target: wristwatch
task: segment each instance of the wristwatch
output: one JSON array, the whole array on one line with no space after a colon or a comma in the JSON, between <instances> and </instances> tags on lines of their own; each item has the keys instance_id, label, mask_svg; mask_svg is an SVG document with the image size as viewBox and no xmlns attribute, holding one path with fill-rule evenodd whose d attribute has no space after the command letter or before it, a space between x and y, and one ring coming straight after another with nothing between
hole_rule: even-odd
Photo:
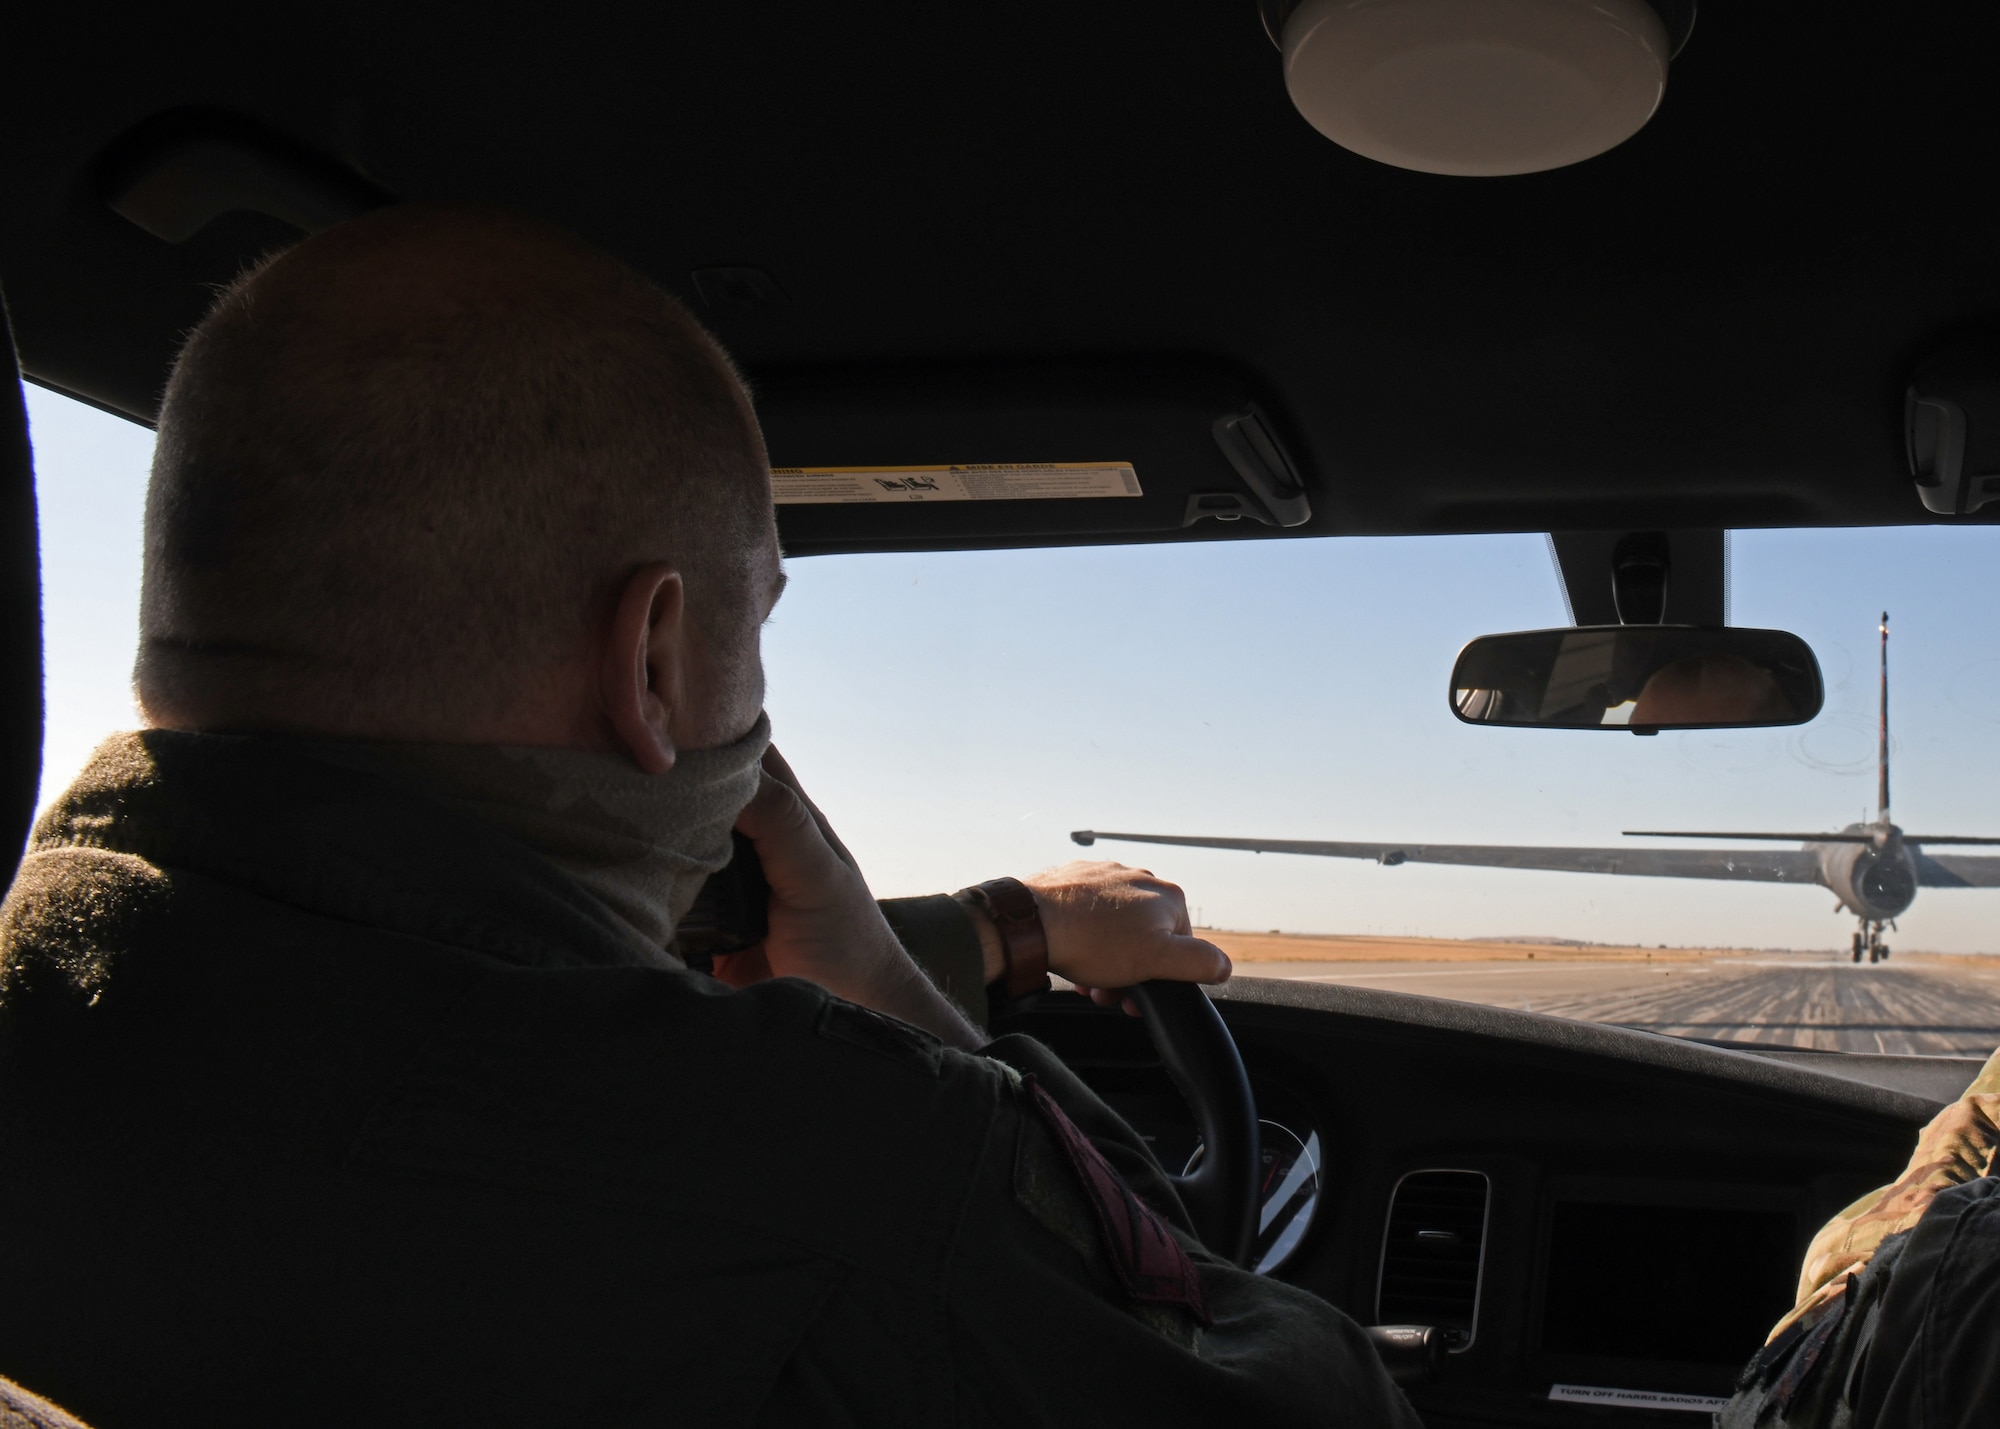
<instances>
[{"instance_id":1,"label":"wristwatch","mask_svg":"<svg viewBox=\"0 0 2000 1429\"><path fill-rule=\"evenodd\" d=\"M1004 970L995 983L1009 999L1050 989L1047 939L1034 894L1019 879L1005 877L989 880L962 890L963 895L981 907L994 923L1002 942Z\"/></svg>"}]
</instances>

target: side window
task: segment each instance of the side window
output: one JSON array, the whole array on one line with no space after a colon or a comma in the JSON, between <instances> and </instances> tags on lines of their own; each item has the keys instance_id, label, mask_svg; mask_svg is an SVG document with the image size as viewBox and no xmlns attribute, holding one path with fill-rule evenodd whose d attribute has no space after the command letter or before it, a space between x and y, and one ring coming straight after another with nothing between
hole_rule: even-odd
<instances>
[{"instance_id":1,"label":"side window","mask_svg":"<svg viewBox=\"0 0 2000 1429\"><path fill-rule=\"evenodd\" d=\"M46 722L40 804L44 806L74 778L101 739L137 724L129 682L136 648L144 496L153 442L149 429L31 384L26 391L36 470L42 557Z\"/></svg>"}]
</instances>

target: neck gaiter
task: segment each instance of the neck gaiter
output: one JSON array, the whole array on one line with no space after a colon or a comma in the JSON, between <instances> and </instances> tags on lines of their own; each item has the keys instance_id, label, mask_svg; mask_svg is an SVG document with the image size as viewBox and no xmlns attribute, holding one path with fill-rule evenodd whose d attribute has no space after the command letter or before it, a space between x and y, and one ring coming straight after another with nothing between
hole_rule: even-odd
<instances>
[{"instance_id":1,"label":"neck gaiter","mask_svg":"<svg viewBox=\"0 0 2000 1429\"><path fill-rule=\"evenodd\" d=\"M761 714L755 726L733 745L681 753L667 774L646 775L622 755L556 748L345 741L312 743L315 754L332 762L408 780L429 794L499 827L555 864L595 896L634 939L635 950L649 965L679 967L681 962L668 950L675 928L707 878L730 860L732 824L758 788L760 762L771 737L768 717Z\"/></svg>"}]
</instances>

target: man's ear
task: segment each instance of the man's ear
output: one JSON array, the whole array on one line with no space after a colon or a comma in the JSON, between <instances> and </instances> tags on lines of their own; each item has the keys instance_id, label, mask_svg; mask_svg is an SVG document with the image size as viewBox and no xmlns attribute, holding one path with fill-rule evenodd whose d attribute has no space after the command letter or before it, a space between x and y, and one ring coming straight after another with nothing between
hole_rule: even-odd
<instances>
[{"instance_id":1,"label":"man's ear","mask_svg":"<svg viewBox=\"0 0 2000 1429\"><path fill-rule=\"evenodd\" d=\"M602 661L600 699L618 740L644 772L656 774L670 771L678 755L669 730L675 713L686 697L686 644L685 599L682 578L673 566L661 563L642 567L629 578L615 607Z\"/></svg>"}]
</instances>

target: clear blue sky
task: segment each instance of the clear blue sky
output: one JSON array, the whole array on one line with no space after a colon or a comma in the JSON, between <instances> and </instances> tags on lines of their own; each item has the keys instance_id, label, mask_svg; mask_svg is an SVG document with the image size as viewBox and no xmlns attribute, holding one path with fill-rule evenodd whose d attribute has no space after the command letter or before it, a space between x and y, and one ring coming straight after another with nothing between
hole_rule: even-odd
<instances>
[{"instance_id":1,"label":"clear blue sky","mask_svg":"<svg viewBox=\"0 0 2000 1429\"><path fill-rule=\"evenodd\" d=\"M1325 540L792 560L792 585L765 636L776 737L884 895L938 890L1067 859L1073 827L1280 837L1618 845L1622 827L1832 828L1872 812L1875 622L1882 608L1893 612L1896 817L1913 832L2000 834L1989 751L2000 736L2000 637L1990 616L2000 528L1735 533L1731 620L1794 629L1818 652L1830 688L1826 713L1800 730L1665 735L1473 729L1451 718L1443 689L1456 650L1479 633L1565 623L1558 584L1541 536ZM1821 889L1372 864L1102 844L1097 854L1142 863L1182 882L1209 924L1240 928L1808 947L1844 946L1851 925ZM148 431L45 392L29 389L42 499L50 721L44 800L68 780L103 735L128 726ZM2000 891L1926 890L1891 940L1901 948L2000 952Z\"/></svg>"}]
</instances>

